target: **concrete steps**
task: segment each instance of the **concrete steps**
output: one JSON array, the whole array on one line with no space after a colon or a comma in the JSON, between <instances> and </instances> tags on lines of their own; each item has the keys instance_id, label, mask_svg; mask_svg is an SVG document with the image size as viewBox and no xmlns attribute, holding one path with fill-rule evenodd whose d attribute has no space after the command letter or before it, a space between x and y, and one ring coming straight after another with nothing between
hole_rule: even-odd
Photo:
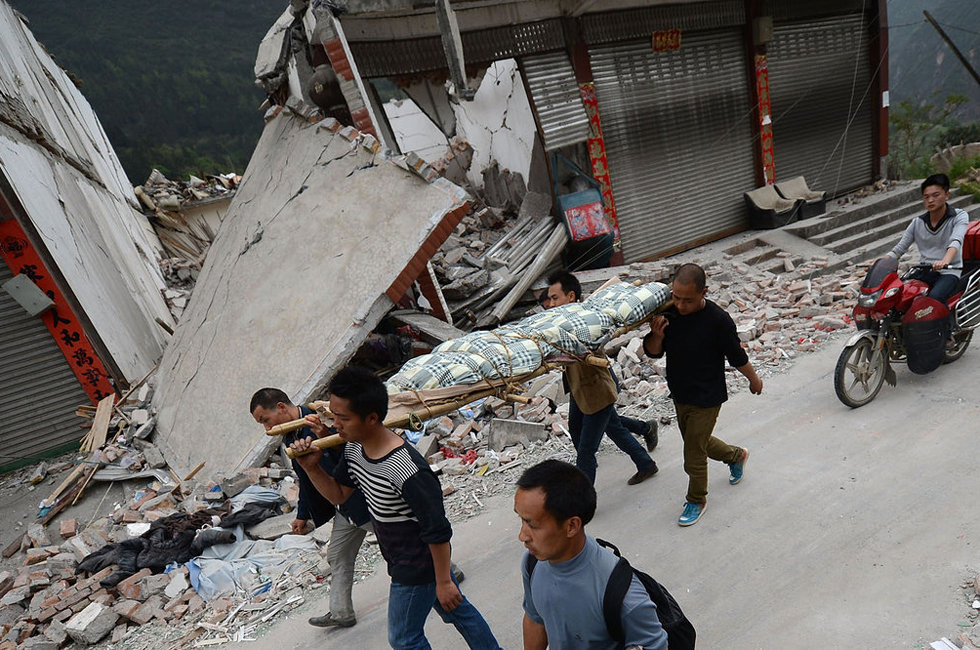
<instances>
[{"instance_id":1,"label":"concrete steps","mask_svg":"<svg viewBox=\"0 0 980 650\"><path fill-rule=\"evenodd\" d=\"M918 182L910 182L904 187L898 187L887 193L853 199L827 214L794 223L781 229L753 232L721 251L734 261L776 274L782 274L795 268L808 259L819 257L827 260L827 265L822 272L827 273L850 265L868 262L879 257L893 247L913 216L923 211ZM975 203L973 197L954 190L949 202L953 206L967 211L971 221L980 220L980 203Z\"/></svg>"},{"instance_id":2,"label":"concrete steps","mask_svg":"<svg viewBox=\"0 0 980 650\"><path fill-rule=\"evenodd\" d=\"M836 211L827 215L788 226L786 230L791 234L801 237L826 250L831 263L830 270L875 259L892 248L898 240L912 217L923 210L917 185L909 188L863 204L846 211ZM980 217L980 204L974 203L973 196L954 191L949 202L953 207L965 209L971 216L971 221Z\"/></svg>"}]
</instances>

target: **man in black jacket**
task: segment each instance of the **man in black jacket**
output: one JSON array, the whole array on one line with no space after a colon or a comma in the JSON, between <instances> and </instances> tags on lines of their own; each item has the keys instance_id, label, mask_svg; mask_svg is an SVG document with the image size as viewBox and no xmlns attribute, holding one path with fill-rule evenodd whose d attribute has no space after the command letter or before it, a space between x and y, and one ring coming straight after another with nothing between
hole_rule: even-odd
<instances>
[{"instance_id":1,"label":"man in black jacket","mask_svg":"<svg viewBox=\"0 0 980 650\"><path fill-rule=\"evenodd\" d=\"M752 394L761 394L763 386L739 340L734 322L727 312L706 298L706 274L697 264L684 264L678 269L672 284L672 307L651 321L651 331L643 340L644 349L649 356L656 358L667 355L667 381L675 406L676 414L684 445L684 468L689 477L689 486L684 509L678 521L680 526L690 526L697 522L705 510L708 487L708 458L729 464L730 484L740 483L749 453L747 449L728 444L713 436L713 429L722 405L727 399L725 359L747 379Z\"/></svg>"}]
</instances>

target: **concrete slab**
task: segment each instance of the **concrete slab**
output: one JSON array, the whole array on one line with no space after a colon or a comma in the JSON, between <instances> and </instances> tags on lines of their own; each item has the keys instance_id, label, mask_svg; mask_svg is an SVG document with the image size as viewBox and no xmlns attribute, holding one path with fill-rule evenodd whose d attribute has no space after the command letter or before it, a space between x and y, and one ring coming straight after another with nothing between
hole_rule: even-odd
<instances>
[{"instance_id":1,"label":"concrete slab","mask_svg":"<svg viewBox=\"0 0 980 650\"><path fill-rule=\"evenodd\" d=\"M308 401L318 393L416 277L468 208L462 189L439 178L430 185L411 169L350 141L351 129L335 131L283 112L269 121L215 240L191 300L161 361L153 402L158 410L157 443L179 476L206 460L201 477L227 474L263 460L279 440L266 436L248 412L248 400L255 390L268 385L282 388L296 401Z\"/></svg>"}]
</instances>

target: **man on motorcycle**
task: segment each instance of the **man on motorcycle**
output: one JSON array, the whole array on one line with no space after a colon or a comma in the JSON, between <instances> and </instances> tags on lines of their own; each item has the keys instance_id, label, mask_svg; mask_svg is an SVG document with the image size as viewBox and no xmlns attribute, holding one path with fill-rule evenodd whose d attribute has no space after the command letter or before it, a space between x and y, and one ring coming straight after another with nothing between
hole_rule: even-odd
<instances>
[{"instance_id":1,"label":"man on motorcycle","mask_svg":"<svg viewBox=\"0 0 980 650\"><path fill-rule=\"evenodd\" d=\"M932 263L932 270L922 272L917 278L930 285L929 296L943 303L953 294L958 283L963 264L962 248L969 221L968 213L948 205L950 182L948 176L940 173L931 175L922 182L921 189L926 213L912 220L897 245L887 254L899 260L914 241L919 251L922 263Z\"/></svg>"}]
</instances>

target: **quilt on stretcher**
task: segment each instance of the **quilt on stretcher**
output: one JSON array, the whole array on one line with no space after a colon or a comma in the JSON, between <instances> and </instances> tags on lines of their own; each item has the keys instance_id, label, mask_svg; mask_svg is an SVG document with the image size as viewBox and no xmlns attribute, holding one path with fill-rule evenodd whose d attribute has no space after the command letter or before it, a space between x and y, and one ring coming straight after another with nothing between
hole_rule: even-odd
<instances>
[{"instance_id":1,"label":"quilt on stretcher","mask_svg":"<svg viewBox=\"0 0 980 650\"><path fill-rule=\"evenodd\" d=\"M410 360L386 382L389 394L407 391L419 391L520 377L533 372L550 359L565 357L581 357L594 352L617 330L646 320L669 299L670 291L666 285L656 282L635 286L624 281L600 289L583 302L565 305L529 316L517 322L489 331L477 331L441 344L430 353Z\"/></svg>"}]
</instances>

